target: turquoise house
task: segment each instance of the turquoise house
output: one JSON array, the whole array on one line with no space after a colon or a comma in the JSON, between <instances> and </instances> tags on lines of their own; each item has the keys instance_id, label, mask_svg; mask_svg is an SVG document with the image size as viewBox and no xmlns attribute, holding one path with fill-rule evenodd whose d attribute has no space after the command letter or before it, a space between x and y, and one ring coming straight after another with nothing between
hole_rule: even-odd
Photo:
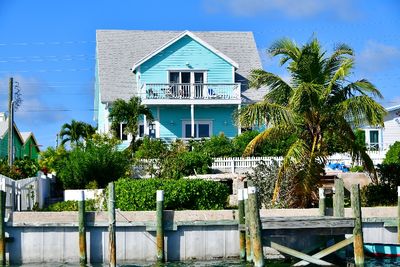
<instances>
[{"instance_id":1,"label":"turquoise house","mask_svg":"<svg viewBox=\"0 0 400 267\"><path fill-rule=\"evenodd\" d=\"M105 133L110 131L109 110L115 100L119 98L126 100L133 96L139 96L144 104L150 108L155 120L149 124L145 117L140 121L139 137L148 136L168 141L176 139L197 138L205 138L222 133L229 137L233 137L241 133L241 127L234 124L233 113L243 105L261 100L266 89L249 89L247 80L251 70L262 68L257 48L252 32L210 32L111 30L97 30L96 35L96 72L95 95L95 119L98 124L98 132ZM120 125L120 138L128 145L130 137L124 134L124 124Z\"/></svg>"}]
</instances>

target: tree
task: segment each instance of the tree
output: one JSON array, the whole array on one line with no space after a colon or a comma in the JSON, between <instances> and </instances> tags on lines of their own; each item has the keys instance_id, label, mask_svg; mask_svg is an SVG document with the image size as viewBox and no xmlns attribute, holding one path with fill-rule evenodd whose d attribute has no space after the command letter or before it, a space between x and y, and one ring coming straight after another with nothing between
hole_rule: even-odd
<instances>
[{"instance_id":1,"label":"tree","mask_svg":"<svg viewBox=\"0 0 400 267\"><path fill-rule=\"evenodd\" d=\"M61 143L63 145L69 142L72 144L78 145L81 140L85 140L92 136L95 132L95 128L91 125L85 122L72 120L70 124L68 123L63 124L60 131Z\"/></svg>"},{"instance_id":2,"label":"tree","mask_svg":"<svg viewBox=\"0 0 400 267\"><path fill-rule=\"evenodd\" d=\"M132 138L130 145L132 152L136 151L137 146L136 137L138 134L138 129L139 127L138 122L141 115L146 116L147 121L153 121L153 116L149 108L141 104L141 101L139 97L131 97L128 102L121 99L117 99L112 106L109 114L109 118L112 122L111 126L114 136L118 137L120 126L122 122L126 124L125 130L125 134L131 134Z\"/></svg>"},{"instance_id":3,"label":"tree","mask_svg":"<svg viewBox=\"0 0 400 267\"><path fill-rule=\"evenodd\" d=\"M364 78L350 83L349 78L354 65L354 57L352 49L344 44L337 45L330 56L322 49L318 40L314 39L300 47L288 39L282 39L272 44L268 52L272 56L280 56L280 66L285 65L290 76L290 81L286 81L277 75L263 70L252 70L250 77L250 86L258 88L262 86L269 86L269 91L265 96L263 101L243 107L236 115L237 121L243 127L248 127L256 124L260 125L266 122L266 130L257 135L249 144L245 151L246 156L250 154L265 140L278 140L281 135L290 133L296 135L296 141L290 146L278 171L273 196L273 202L278 199L283 177L289 172L292 180L292 193L297 201L291 205L302 206L308 206L316 196L316 188L323 171L329 152L327 139L335 139L354 156L362 159L367 170L375 173L372 162L366 153L365 149L356 144L353 129L362 125L382 126L386 112L384 108L374 100L374 97L382 98L381 94L375 86Z\"/></svg>"}]
</instances>

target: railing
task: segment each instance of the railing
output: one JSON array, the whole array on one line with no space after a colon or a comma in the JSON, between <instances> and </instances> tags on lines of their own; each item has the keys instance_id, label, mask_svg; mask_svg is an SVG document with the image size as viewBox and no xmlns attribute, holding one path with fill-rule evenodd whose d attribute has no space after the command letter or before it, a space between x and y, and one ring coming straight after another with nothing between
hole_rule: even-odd
<instances>
[{"instance_id":1,"label":"railing","mask_svg":"<svg viewBox=\"0 0 400 267\"><path fill-rule=\"evenodd\" d=\"M148 83L143 85L140 91L141 97L143 99L217 99L236 100L240 99L240 83L228 83L224 84L204 83Z\"/></svg>"}]
</instances>

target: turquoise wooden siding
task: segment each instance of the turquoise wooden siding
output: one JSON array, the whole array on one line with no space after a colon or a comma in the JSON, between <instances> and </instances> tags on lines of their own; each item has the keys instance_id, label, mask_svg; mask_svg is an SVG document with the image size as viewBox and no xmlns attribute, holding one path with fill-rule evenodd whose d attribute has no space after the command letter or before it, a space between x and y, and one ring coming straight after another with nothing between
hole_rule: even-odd
<instances>
[{"instance_id":1,"label":"turquoise wooden siding","mask_svg":"<svg viewBox=\"0 0 400 267\"><path fill-rule=\"evenodd\" d=\"M168 70L207 70L207 83L233 83L233 69L232 65L190 37L189 36L185 36L156 55L144 63L140 66L141 78L141 83L168 83ZM191 66L187 67L187 62Z\"/></svg>"},{"instance_id":2,"label":"turquoise wooden siding","mask_svg":"<svg viewBox=\"0 0 400 267\"><path fill-rule=\"evenodd\" d=\"M195 120L208 120L212 121L212 135L216 135L223 133L229 137L233 137L237 135L237 129L234 125L232 115L238 106L230 105L228 106L195 106ZM178 106L170 107L160 106L160 138L179 138L183 137L182 125L183 121L191 121L190 106Z\"/></svg>"}]
</instances>

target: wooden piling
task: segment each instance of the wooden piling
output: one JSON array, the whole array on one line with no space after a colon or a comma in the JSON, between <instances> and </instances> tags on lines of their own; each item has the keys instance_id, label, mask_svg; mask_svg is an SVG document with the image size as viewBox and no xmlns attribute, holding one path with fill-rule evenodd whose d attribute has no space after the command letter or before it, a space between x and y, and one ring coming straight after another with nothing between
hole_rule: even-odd
<instances>
[{"instance_id":1,"label":"wooden piling","mask_svg":"<svg viewBox=\"0 0 400 267\"><path fill-rule=\"evenodd\" d=\"M252 260L253 255L251 243L250 228L250 215L248 203L248 192L247 188L244 188L243 191L244 206L245 214L245 237L246 257L246 261L250 263Z\"/></svg>"},{"instance_id":2,"label":"wooden piling","mask_svg":"<svg viewBox=\"0 0 400 267\"><path fill-rule=\"evenodd\" d=\"M5 214L6 198L6 194L3 188L1 188L0 191L0 221L1 219L0 226L0 266L5 266L6 264L6 247L5 228L5 222L4 224L6 212Z\"/></svg>"},{"instance_id":3,"label":"wooden piling","mask_svg":"<svg viewBox=\"0 0 400 267\"><path fill-rule=\"evenodd\" d=\"M353 232L354 242L353 244L354 248L354 258L356 266L363 266L364 264L364 253L363 242L362 221L361 206L360 191L359 184L354 184L351 188L351 202L353 213L355 220Z\"/></svg>"},{"instance_id":4,"label":"wooden piling","mask_svg":"<svg viewBox=\"0 0 400 267\"><path fill-rule=\"evenodd\" d=\"M253 262L255 267L264 267L265 265L263 252L262 237L262 231L258 205L257 200L257 196L256 187L252 186L248 188L248 201L250 217L250 231L252 247L253 255Z\"/></svg>"},{"instance_id":5,"label":"wooden piling","mask_svg":"<svg viewBox=\"0 0 400 267\"><path fill-rule=\"evenodd\" d=\"M397 227L397 232L398 242L400 245L400 187L399 185L397 189L398 191L398 212Z\"/></svg>"},{"instance_id":6,"label":"wooden piling","mask_svg":"<svg viewBox=\"0 0 400 267\"><path fill-rule=\"evenodd\" d=\"M239 241L240 255L240 259L245 261L246 257L246 247L245 218L244 198L243 197L243 189L238 189L238 201L239 221Z\"/></svg>"},{"instance_id":7,"label":"wooden piling","mask_svg":"<svg viewBox=\"0 0 400 267\"><path fill-rule=\"evenodd\" d=\"M79 211L78 218L79 216L79 242L80 258L79 263L80 261L80 266L86 266L87 262L87 255L86 234L86 226L85 205L85 195L84 190L81 190L81 195L78 203Z\"/></svg>"},{"instance_id":8,"label":"wooden piling","mask_svg":"<svg viewBox=\"0 0 400 267\"><path fill-rule=\"evenodd\" d=\"M319 188L319 215L321 216L325 216L326 214L326 202L324 188Z\"/></svg>"},{"instance_id":9,"label":"wooden piling","mask_svg":"<svg viewBox=\"0 0 400 267\"><path fill-rule=\"evenodd\" d=\"M156 226L156 235L157 255L157 261L161 263L165 262L164 241L164 191L162 190L157 190L156 195L156 215L157 219Z\"/></svg>"},{"instance_id":10,"label":"wooden piling","mask_svg":"<svg viewBox=\"0 0 400 267\"><path fill-rule=\"evenodd\" d=\"M116 230L115 209L115 193L114 184L115 183L111 182L108 187L109 187L109 200L108 205L109 225L109 229L108 227L109 235L109 266L112 267L116 267L116 235L115 230Z\"/></svg>"},{"instance_id":11,"label":"wooden piling","mask_svg":"<svg viewBox=\"0 0 400 267\"><path fill-rule=\"evenodd\" d=\"M344 217L344 184L342 179L335 179L334 183L335 191L333 205L333 216L338 217Z\"/></svg>"}]
</instances>

